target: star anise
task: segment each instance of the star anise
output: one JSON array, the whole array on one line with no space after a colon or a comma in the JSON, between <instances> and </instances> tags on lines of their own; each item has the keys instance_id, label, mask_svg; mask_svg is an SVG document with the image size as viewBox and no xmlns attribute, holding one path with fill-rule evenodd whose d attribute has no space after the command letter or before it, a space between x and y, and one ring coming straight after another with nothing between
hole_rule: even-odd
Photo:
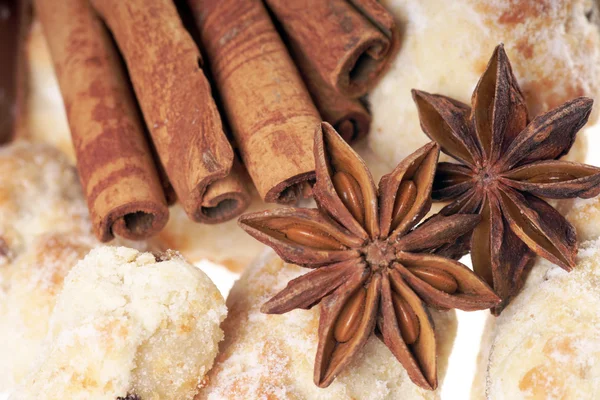
<instances>
[{"instance_id":1,"label":"star anise","mask_svg":"<svg viewBox=\"0 0 600 400\"><path fill-rule=\"evenodd\" d=\"M430 195L440 148L433 142L416 151L381 180L378 191L364 162L328 123L316 130L314 151L316 167L314 194L318 209L284 208L243 215L239 220L241 227L257 239L273 248L284 260L314 270L289 282L286 288L264 304L261 310L266 313L281 314L297 308L308 309L320 303L319 340L315 362L314 381L319 387L327 387L362 348L372 333L376 331L416 384L427 389L435 389L437 385L436 348L433 324L426 305L443 309L479 310L495 306L500 300L483 280L459 262L429 252L473 230L481 217L475 215L442 216L416 226L431 207Z\"/></svg>"},{"instance_id":2,"label":"star anise","mask_svg":"<svg viewBox=\"0 0 600 400\"><path fill-rule=\"evenodd\" d=\"M472 234L466 235L454 245L446 246L441 254L459 256L470 247L474 271L486 280L503 299L503 303L491 311L498 314L519 291L530 268L534 254L539 255L569 271L573 268L577 247L576 233L572 225L541 197L559 199L596 196L600 191L600 169L586 164L557 160L569 151L579 130L585 125L592 107L592 100L581 97L568 102L530 121L523 95L512 72L511 65L501 44L496 49L472 96L472 108L448 97L413 90L413 97L417 106L423 131L441 146L442 151L457 160L460 164L442 162L438 165L432 195L435 201L454 200L439 213L443 215L480 213L483 217Z\"/></svg>"}]
</instances>

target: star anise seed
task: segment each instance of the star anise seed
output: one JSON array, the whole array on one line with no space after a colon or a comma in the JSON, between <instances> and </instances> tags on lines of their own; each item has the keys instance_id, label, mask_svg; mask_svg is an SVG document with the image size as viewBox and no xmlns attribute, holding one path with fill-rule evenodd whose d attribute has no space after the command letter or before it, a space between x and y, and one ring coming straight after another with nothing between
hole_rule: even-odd
<instances>
[{"instance_id":1,"label":"star anise seed","mask_svg":"<svg viewBox=\"0 0 600 400\"><path fill-rule=\"evenodd\" d=\"M435 389L437 385L436 344L432 319L426 306L444 309L480 310L496 305L500 300L483 280L459 262L432 253L471 231L481 219L476 215L437 216L417 226L431 207L430 195L440 148L433 142L422 147L398 165L393 172L381 178L378 191L364 162L343 140L329 124L324 124L315 131L315 147L316 181L313 191L318 209L283 208L244 215L239 220L241 227L257 239L273 248L284 260L313 270L289 282L287 287L262 306L264 313L281 314L297 308L308 309L320 303L319 340L315 362L314 381L319 387L327 387L352 360L376 331L416 384L427 389Z\"/></svg>"},{"instance_id":2,"label":"star anise seed","mask_svg":"<svg viewBox=\"0 0 600 400\"><path fill-rule=\"evenodd\" d=\"M504 301L492 310L497 315L520 290L531 266L534 254L540 255L568 271L573 268L577 247L576 233L573 227L542 198L564 199L577 197L588 198L600 194L600 168L557 159L569 152L578 131L587 123L593 100L586 98L577 98L535 118L530 122L524 98L514 76L502 44L496 49L473 94L472 108L448 97L413 90L413 97L417 106L423 131L441 146L442 151L455 159L459 164L443 162L439 163L434 182L432 196L435 201L453 201L439 213L445 215L478 213L483 217L472 234L468 233L455 243L437 249L438 253L457 258L466 253L470 247L474 271L486 280Z\"/></svg>"}]
</instances>

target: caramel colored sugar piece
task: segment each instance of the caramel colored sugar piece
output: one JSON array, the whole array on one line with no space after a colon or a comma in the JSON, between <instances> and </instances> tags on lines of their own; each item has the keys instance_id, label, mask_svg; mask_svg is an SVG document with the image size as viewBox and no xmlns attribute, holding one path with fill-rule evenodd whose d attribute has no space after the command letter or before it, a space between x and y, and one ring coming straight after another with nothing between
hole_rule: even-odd
<instances>
[{"instance_id":1,"label":"caramel colored sugar piece","mask_svg":"<svg viewBox=\"0 0 600 400\"><path fill-rule=\"evenodd\" d=\"M290 203L297 199L303 182L314 177L314 163L312 159L313 135L320 121L320 117L298 72L261 1L212 0L206 1L189 0L188 3L193 12L223 106L244 163L261 197L268 202Z\"/></svg>"}]
</instances>

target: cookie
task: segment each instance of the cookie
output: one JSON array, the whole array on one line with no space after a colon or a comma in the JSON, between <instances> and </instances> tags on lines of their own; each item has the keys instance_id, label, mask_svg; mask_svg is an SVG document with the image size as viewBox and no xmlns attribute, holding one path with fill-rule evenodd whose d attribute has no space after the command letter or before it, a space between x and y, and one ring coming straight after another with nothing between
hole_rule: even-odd
<instances>
[{"instance_id":1,"label":"cookie","mask_svg":"<svg viewBox=\"0 0 600 400\"><path fill-rule=\"evenodd\" d=\"M600 307L600 239L582 244L578 256L576 269L569 273L544 260L538 261L531 274L523 291L496 321L485 378L486 396L490 399L528 399L557 398L592 399L600 396L600 366L597 362L600 356L600 317L597 311Z\"/></svg>"},{"instance_id":2,"label":"cookie","mask_svg":"<svg viewBox=\"0 0 600 400\"><path fill-rule=\"evenodd\" d=\"M47 342L40 358L21 388L14 393L12 399L113 399L135 394L141 398L191 399L197 391L199 382L211 367L223 335L219 326L227 313L224 301L217 288L207 276L176 253L169 252L157 257L151 253L142 253L131 248L106 246L94 249L70 271L51 316Z\"/></svg>"}]
</instances>

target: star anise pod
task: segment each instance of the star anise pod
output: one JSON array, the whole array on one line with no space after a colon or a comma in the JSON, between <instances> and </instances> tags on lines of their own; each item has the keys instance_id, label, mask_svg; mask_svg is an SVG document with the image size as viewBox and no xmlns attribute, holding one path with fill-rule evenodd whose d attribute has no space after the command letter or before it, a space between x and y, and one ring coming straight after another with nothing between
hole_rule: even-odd
<instances>
[{"instance_id":1,"label":"star anise pod","mask_svg":"<svg viewBox=\"0 0 600 400\"><path fill-rule=\"evenodd\" d=\"M429 252L473 230L481 217L475 215L459 215L437 218L416 226L431 207L430 195L440 148L433 142L416 151L381 180L378 191L364 162L329 124L323 124L315 133L316 182L313 190L318 209L283 208L244 215L239 220L241 227L257 239L273 248L284 260L314 270L289 282L286 288L264 304L261 310L266 313L281 314L297 308L309 309L320 302L319 340L314 369L314 382L321 387L327 387L362 348L372 333L376 331L416 384L427 389L435 389L437 385L436 346L433 324L426 305L443 309L479 310L495 306L500 300L483 280L459 262Z\"/></svg>"},{"instance_id":2,"label":"star anise pod","mask_svg":"<svg viewBox=\"0 0 600 400\"><path fill-rule=\"evenodd\" d=\"M503 303L492 310L497 315L519 291L530 268L534 254L539 255L569 271L573 268L577 247L576 232L570 223L542 198L564 199L578 197L587 198L595 196L600 192L600 169L586 164L557 160L569 151L579 130L585 125L592 107L592 100L581 97L568 102L530 121L523 95L512 72L511 65L501 44L496 49L472 96L472 108L448 97L413 90L413 97L417 106L423 131L441 146L441 150L461 164L441 162L438 166L431 196L437 201L454 200L439 213L444 215L480 213L483 218L472 234L466 235L454 245L446 246L443 254L457 256L465 253L470 246L474 271L486 280L503 299Z\"/></svg>"}]
</instances>

